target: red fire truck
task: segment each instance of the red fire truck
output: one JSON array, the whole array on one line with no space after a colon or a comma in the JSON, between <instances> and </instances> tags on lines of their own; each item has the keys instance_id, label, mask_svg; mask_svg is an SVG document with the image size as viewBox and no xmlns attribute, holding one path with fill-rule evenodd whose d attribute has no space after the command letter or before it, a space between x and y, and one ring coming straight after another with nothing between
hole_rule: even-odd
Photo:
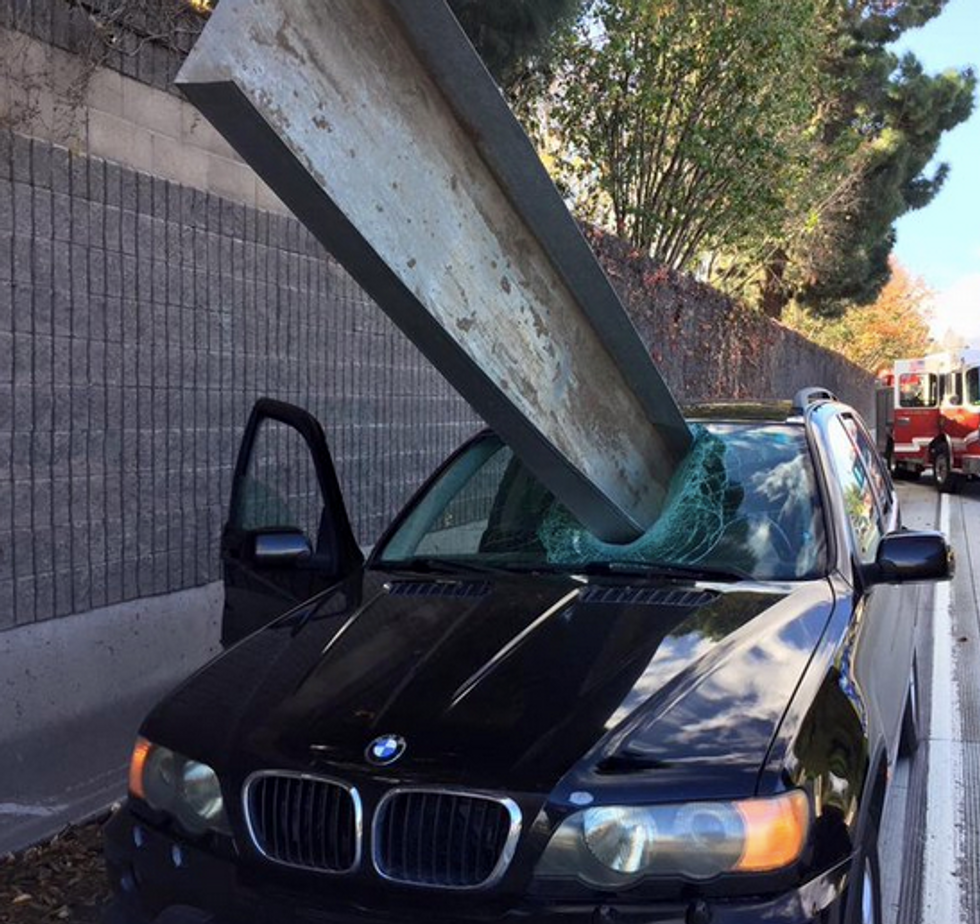
<instances>
[{"instance_id":1,"label":"red fire truck","mask_svg":"<svg viewBox=\"0 0 980 924\"><path fill-rule=\"evenodd\" d=\"M937 486L943 491L955 491L962 477L980 477L980 350L966 350L954 353L940 353L918 358L897 360L892 371L881 376L877 407L879 444L895 477L916 477L926 468L933 468Z\"/></svg>"}]
</instances>

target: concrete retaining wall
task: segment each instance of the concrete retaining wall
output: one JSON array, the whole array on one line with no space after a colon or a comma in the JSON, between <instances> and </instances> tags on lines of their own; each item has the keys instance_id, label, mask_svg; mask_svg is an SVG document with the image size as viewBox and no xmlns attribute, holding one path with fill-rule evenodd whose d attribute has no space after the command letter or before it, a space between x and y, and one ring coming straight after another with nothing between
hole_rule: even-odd
<instances>
[{"instance_id":1,"label":"concrete retaining wall","mask_svg":"<svg viewBox=\"0 0 980 924\"><path fill-rule=\"evenodd\" d=\"M819 385L830 389L873 424L875 377L837 354L821 347L759 313L746 310L716 290L685 275L662 268L648 258L634 254L626 243L591 229L587 233L653 357L679 401L691 403L733 398L789 399L803 386Z\"/></svg>"},{"instance_id":2,"label":"concrete retaining wall","mask_svg":"<svg viewBox=\"0 0 980 924\"><path fill-rule=\"evenodd\" d=\"M101 810L124 793L126 766L136 732L147 710L161 695L217 651L222 595L220 583L93 610L83 617L39 622L0 635L0 856L25 846Z\"/></svg>"},{"instance_id":3,"label":"concrete retaining wall","mask_svg":"<svg viewBox=\"0 0 980 924\"><path fill-rule=\"evenodd\" d=\"M468 407L294 219L253 208L22 135L0 132L0 629L207 583L217 578L217 547L237 446L250 406L262 394L308 407L325 424L360 542L370 543L415 486L478 422Z\"/></svg>"}]
</instances>

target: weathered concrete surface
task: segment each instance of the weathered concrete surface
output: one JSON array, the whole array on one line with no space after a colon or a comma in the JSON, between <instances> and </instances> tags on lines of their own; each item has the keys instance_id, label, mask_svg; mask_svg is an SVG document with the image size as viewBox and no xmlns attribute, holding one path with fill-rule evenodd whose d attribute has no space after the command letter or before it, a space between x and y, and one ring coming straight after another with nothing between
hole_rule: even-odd
<instances>
[{"instance_id":1,"label":"weathered concrete surface","mask_svg":"<svg viewBox=\"0 0 980 924\"><path fill-rule=\"evenodd\" d=\"M274 0L223 0L187 60L177 81L228 140L543 481L596 533L612 541L630 538L655 521L675 466L691 441L673 399L526 138L446 7L442 3L278 2Z\"/></svg>"},{"instance_id":2,"label":"weathered concrete surface","mask_svg":"<svg viewBox=\"0 0 980 924\"><path fill-rule=\"evenodd\" d=\"M125 771L134 736L143 717L159 697L217 652L222 588L217 584L91 611L82 619L50 620L0 634L0 828L0 855L22 848L104 808L125 793Z\"/></svg>"}]
</instances>

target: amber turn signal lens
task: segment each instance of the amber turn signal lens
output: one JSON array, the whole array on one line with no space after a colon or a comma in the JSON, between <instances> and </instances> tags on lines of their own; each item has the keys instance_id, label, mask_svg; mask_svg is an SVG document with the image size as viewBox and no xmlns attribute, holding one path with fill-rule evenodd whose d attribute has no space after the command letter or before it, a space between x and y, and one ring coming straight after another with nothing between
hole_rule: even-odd
<instances>
[{"instance_id":1,"label":"amber turn signal lens","mask_svg":"<svg viewBox=\"0 0 980 924\"><path fill-rule=\"evenodd\" d=\"M774 798L745 800L736 804L737 810L742 817L745 830L745 841L742 854L734 869L741 872L761 872L773 870L786 866L797 859L805 846L809 824L809 802L805 793L797 790Z\"/></svg>"},{"instance_id":2,"label":"amber turn signal lens","mask_svg":"<svg viewBox=\"0 0 980 924\"><path fill-rule=\"evenodd\" d=\"M144 766L152 748L151 743L144 738L137 738L132 755L129 770L128 784L129 792L141 799L146 799L143 781Z\"/></svg>"}]
</instances>

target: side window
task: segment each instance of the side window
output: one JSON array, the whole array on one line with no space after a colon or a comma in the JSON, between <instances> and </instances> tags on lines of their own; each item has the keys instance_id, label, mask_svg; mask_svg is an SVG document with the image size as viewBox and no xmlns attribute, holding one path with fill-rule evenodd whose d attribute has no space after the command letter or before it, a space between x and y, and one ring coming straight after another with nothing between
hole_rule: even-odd
<instances>
[{"instance_id":1,"label":"side window","mask_svg":"<svg viewBox=\"0 0 980 924\"><path fill-rule=\"evenodd\" d=\"M899 399L901 407L910 408L933 407L937 402L937 376L929 373L902 373L899 377Z\"/></svg>"},{"instance_id":2,"label":"side window","mask_svg":"<svg viewBox=\"0 0 980 924\"><path fill-rule=\"evenodd\" d=\"M264 419L257 432L237 507L232 513L233 525L246 530L288 528L302 531L314 548L317 543L323 501L314 461L307 443L296 429L273 419Z\"/></svg>"},{"instance_id":3,"label":"side window","mask_svg":"<svg viewBox=\"0 0 980 924\"><path fill-rule=\"evenodd\" d=\"M827 431L829 447L859 559L864 563L873 562L882 531L874 496L871 479L861 459L857 449L840 418L836 418L830 422Z\"/></svg>"},{"instance_id":4,"label":"side window","mask_svg":"<svg viewBox=\"0 0 980 924\"><path fill-rule=\"evenodd\" d=\"M961 378L960 372L950 372L942 376L942 401L948 403L952 397L956 397L961 404L963 397Z\"/></svg>"},{"instance_id":5,"label":"side window","mask_svg":"<svg viewBox=\"0 0 980 924\"><path fill-rule=\"evenodd\" d=\"M975 367L968 370L965 375L966 388L965 401L972 405L980 405L980 367Z\"/></svg>"},{"instance_id":6,"label":"side window","mask_svg":"<svg viewBox=\"0 0 980 924\"><path fill-rule=\"evenodd\" d=\"M863 427L851 415L845 415L843 419L845 427L858 449L862 461L866 470L870 476L874 490L881 508L886 511L891 507L891 488L890 481L882 465L880 457Z\"/></svg>"},{"instance_id":7,"label":"side window","mask_svg":"<svg viewBox=\"0 0 980 924\"><path fill-rule=\"evenodd\" d=\"M396 561L415 556L471 557L475 556L508 557L512 560L542 561L546 555L539 534L544 517L557 503L551 493L532 475L497 437L488 436L474 443L447 468L401 524L380 553L381 561Z\"/></svg>"},{"instance_id":8,"label":"side window","mask_svg":"<svg viewBox=\"0 0 980 924\"><path fill-rule=\"evenodd\" d=\"M486 529L495 498L500 488L504 473L512 457L510 449L503 446L476 471L472 475L461 490L454 496L431 525L414 550L415 555L470 555L479 553L482 538Z\"/></svg>"}]
</instances>

